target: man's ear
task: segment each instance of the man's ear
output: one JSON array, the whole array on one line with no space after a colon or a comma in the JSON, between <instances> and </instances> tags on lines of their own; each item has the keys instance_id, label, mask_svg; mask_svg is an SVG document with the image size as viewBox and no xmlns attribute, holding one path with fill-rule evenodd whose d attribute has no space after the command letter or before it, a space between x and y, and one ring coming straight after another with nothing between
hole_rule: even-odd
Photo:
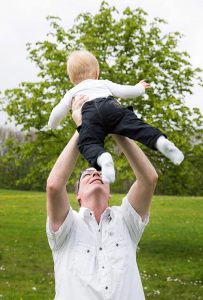
<instances>
[{"instance_id":1,"label":"man's ear","mask_svg":"<svg viewBox=\"0 0 203 300\"><path fill-rule=\"evenodd\" d=\"M99 77L99 72L100 71L96 70L95 79L98 79Z\"/></svg>"},{"instance_id":2,"label":"man's ear","mask_svg":"<svg viewBox=\"0 0 203 300\"><path fill-rule=\"evenodd\" d=\"M76 198L79 204L80 207L81 205L81 198L79 192L76 194Z\"/></svg>"}]
</instances>

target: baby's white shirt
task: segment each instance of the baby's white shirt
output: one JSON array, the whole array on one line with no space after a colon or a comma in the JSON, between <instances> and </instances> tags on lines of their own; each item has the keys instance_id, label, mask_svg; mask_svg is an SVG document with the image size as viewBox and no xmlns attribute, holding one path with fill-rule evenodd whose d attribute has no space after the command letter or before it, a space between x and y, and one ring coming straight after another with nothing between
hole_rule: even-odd
<instances>
[{"instance_id":1,"label":"baby's white shirt","mask_svg":"<svg viewBox=\"0 0 203 300\"><path fill-rule=\"evenodd\" d=\"M55 129L59 125L61 121L66 115L71 108L72 100L75 96L84 95L88 97L87 101L91 101L97 98L105 98L111 95L112 96L123 98L131 98L140 96L145 93L145 89L143 85L139 83L133 86L131 85L121 85L113 82L109 80L100 80L88 79L81 82L66 92L65 96L62 99L57 106L54 107L49 118L48 125L50 128Z\"/></svg>"}]
</instances>

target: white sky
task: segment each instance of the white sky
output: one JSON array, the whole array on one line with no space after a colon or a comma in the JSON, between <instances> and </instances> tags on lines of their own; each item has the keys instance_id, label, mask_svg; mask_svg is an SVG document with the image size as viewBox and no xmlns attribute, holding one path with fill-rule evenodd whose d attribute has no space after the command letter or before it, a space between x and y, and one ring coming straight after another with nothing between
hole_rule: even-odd
<instances>
[{"instance_id":1,"label":"white sky","mask_svg":"<svg viewBox=\"0 0 203 300\"><path fill-rule=\"evenodd\" d=\"M18 84L23 81L36 81L36 71L33 64L26 59L26 43L39 41L44 39L49 28L46 16L51 15L60 17L65 28L69 28L73 25L74 19L80 12L87 12L96 13L100 7L101 0L0 0L0 90L17 87ZM191 61L194 66L203 68L203 61L202 57L203 49L203 0L108 0L108 3L116 6L120 11L129 6L133 9L140 7L144 9L149 15L150 19L154 17L159 17L164 19L169 23L166 27L166 31L179 31L185 35L181 43L181 49L188 52L191 56ZM186 104L191 107L199 107L203 114L203 88L195 87L193 95L186 98ZM6 115L0 111L0 126L6 119Z\"/></svg>"}]
</instances>

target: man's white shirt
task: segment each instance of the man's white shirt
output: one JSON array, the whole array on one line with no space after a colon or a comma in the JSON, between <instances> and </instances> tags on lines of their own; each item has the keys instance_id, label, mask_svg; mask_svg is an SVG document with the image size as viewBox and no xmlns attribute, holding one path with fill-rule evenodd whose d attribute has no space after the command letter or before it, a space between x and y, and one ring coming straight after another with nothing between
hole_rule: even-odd
<instances>
[{"instance_id":1,"label":"man's white shirt","mask_svg":"<svg viewBox=\"0 0 203 300\"><path fill-rule=\"evenodd\" d=\"M130 204L126 197L124 198L121 206L108 207L101 216L100 223L97 223L93 212L86 208L81 207L78 213L70 208L70 209L64 222L57 232L53 232L49 223L49 218L47 218L47 233L49 244L51 248L54 260L55 282L55 300L144 300L145 298L136 260L136 249L145 227L148 222L148 217L143 221Z\"/></svg>"}]
</instances>

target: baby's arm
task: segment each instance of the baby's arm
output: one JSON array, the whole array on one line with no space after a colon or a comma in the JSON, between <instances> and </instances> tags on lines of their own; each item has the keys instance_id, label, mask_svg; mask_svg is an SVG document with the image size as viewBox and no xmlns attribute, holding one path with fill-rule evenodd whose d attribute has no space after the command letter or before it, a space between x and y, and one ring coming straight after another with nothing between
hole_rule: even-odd
<instances>
[{"instance_id":1,"label":"baby's arm","mask_svg":"<svg viewBox=\"0 0 203 300\"><path fill-rule=\"evenodd\" d=\"M55 129L60 123L62 120L66 115L70 109L71 105L71 97L67 94L66 94L63 99L59 102L59 104L55 106L51 113L50 117L49 118L48 125L51 129Z\"/></svg>"},{"instance_id":2,"label":"baby's arm","mask_svg":"<svg viewBox=\"0 0 203 300\"><path fill-rule=\"evenodd\" d=\"M147 83L143 80L141 81L137 84L133 86L131 85L122 85L115 83L112 82L108 80L106 80L108 87L114 96L124 98L132 98L140 96L144 94L145 93L145 89L150 87L150 84Z\"/></svg>"}]
</instances>

